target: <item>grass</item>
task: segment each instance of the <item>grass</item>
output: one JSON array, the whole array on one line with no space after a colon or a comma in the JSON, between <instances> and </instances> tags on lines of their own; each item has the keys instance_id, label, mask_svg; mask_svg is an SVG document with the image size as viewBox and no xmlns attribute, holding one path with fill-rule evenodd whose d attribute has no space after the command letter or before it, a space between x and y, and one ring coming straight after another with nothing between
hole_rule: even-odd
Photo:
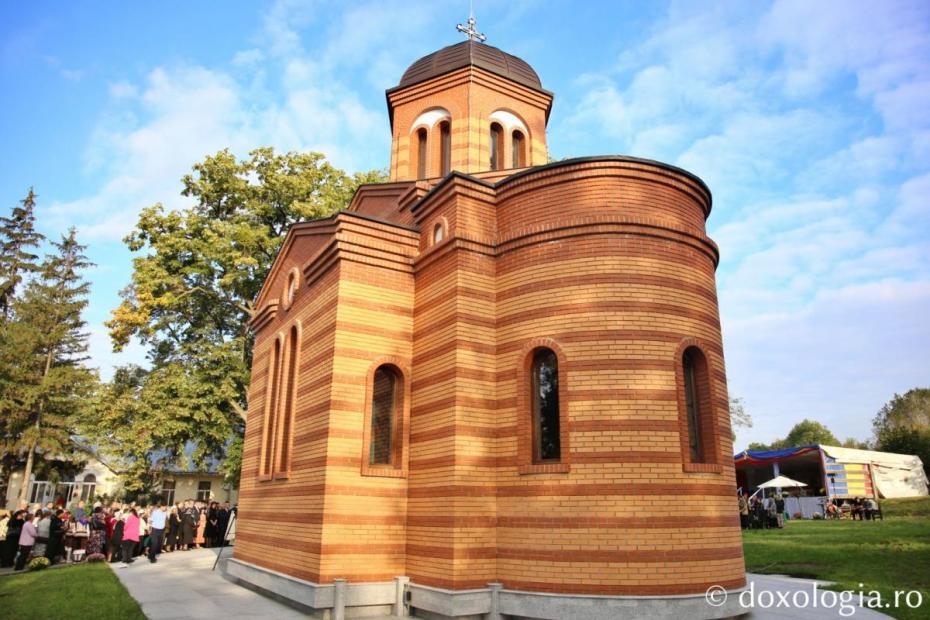
<instances>
[{"instance_id":1,"label":"grass","mask_svg":"<svg viewBox=\"0 0 930 620\"><path fill-rule=\"evenodd\" d=\"M0 620L84 620L91 618L102 620L116 619L123 620L145 620L144 615L139 605L131 596L106 564L94 563L7 576L0 576Z\"/></svg>"},{"instance_id":2,"label":"grass","mask_svg":"<svg viewBox=\"0 0 930 620\"><path fill-rule=\"evenodd\" d=\"M884 515L890 517L930 517L930 496L925 497L905 498L889 500L883 500L881 504Z\"/></svg>"},{"instance_id":3,"label":"grass","mask_svg":"<svg viewBox=\"0 0 930 620\"><path fill-rule=\"evenodd\" d=\"M930 618L930 518L922 516L894 517L890 514L908 514L919 509L917 501L905 508L895 502L883 502L882 506L887 519L883 521L821 521L793 520L786 523L785 529L760 530L745 532L743 537L747 571L768 574L784 574L797 577L814 578L835 582L834 590L870 591L875 590L881 593L883 603L894 600L894 591L919 590L923 595L923 603L919 609L909 609L906 605L878 610L893 617L908 620Z\"/></svg>"}]
</instances>

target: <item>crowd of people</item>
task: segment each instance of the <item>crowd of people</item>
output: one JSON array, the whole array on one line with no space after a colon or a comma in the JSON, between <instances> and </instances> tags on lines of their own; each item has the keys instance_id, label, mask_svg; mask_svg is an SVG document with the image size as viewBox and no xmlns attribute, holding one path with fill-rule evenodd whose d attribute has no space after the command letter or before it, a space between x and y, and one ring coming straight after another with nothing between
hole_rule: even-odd
<instances>
[{"instance_id":1,"label":"crowd of people","mask_svg":"<svg viewBox=\"0 0 930 620\"><path fill-rule=\"evenodd\" d=\"M743 493L738 496L738 507L742 530L758 529L783 528L784 522L790 518L786 506L787 495L778 492L770 496L760 497ZM877 501L873 498L834 499L822 501L821 505L823 512L814 518L834 519L849 518L855 520L870 520L882 517Z\"/></svg>"},{"instance_id":2,"label":"crowd of people","mask_svg":"<svg viewBox=\"0 0 930 620\"><path fill-rule=\"evenodd\" d=\"M860 498L858 497L851 500L845 499L841 501L835 500L828 502L825 507L825 517L832 519L840 519L847 516L854 520L870 520L880 517L881 513L878 504L874 498Z\"/></svg>"},{"instance_id":3,"label":"crowd of people","mask_svg":"<svg viewBox=\"0 0 930 620\"><path fill-rule=\"evenodd\" d=\"M155 564L158 554L222 545L235 510L229 503L195 501L189 499L169 506L159 502L151 506L142 506L135 503L113 503L105 507L99 501L88 507L84 501L77 501L67 508L53 504L25 506L13 512L0 511L0 566L23 570L34 557L45 557L53 564L63 561L104 560L129 565L142 555Z\"/></svg>"},{"instance_id":4,"label":"crowd of people","mask_svg":"<svg viewBox=\"0 0 930 620\"><path fill-rule=\"evenodd\" d=\"M786 511L786 496L779 492L767 497L759 497L745 493L740 494L738 498L738 504L741 526L743 530L757 529L783 528L785 520L789 517Z\"/></svg>"}]
</instances>

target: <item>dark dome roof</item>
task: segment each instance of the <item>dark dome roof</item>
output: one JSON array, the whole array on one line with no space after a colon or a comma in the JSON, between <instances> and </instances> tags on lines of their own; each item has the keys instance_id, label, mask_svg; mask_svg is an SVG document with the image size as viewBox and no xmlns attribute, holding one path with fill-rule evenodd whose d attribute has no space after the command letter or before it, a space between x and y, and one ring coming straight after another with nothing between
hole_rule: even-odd
<instances>
[{"instance_id":1,"label":"dark dome roof","mask_svg":"<svg viewBox=\"0 0 930 620\"><path fill-rule=\"evenodd\" d=\"M537 74L531 66L523 60L494 47L468 40L463 42L449 46L423 57L412 64L403 75L397 88L409 86L458 69L472 65L502 76L533 89L542 90L541 82Z\"/></svg>"}]
</instances>

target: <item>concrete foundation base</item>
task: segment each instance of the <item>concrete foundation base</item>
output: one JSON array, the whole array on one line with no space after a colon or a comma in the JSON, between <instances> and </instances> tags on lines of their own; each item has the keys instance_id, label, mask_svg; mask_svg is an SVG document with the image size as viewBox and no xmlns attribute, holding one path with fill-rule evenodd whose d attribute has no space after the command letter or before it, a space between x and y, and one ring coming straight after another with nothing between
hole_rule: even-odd
<instances>
[{"instance_id":1,"label":"concrete foundation base","mask_svg":"<svg viewBox=\"0 0 930 620\"><path fill-rule=\"evenodd\" d=\"M271 593L313 610L313 615L324 620L383 616L404 617L414 616L426 620L619 620L623 619L674 620L712 620L738 616L747 612L739 604L738 590L732 591L723 605L715 607L707 603L704 594L671 596L596 596L529 592L504 589L501 584L489 584L487 588L457 591L435 588L411 583L407 577L397 577L391 582L354 584L339 580L332 584L319 584L299 579L246 562L230 558L225 567L226 574L245 584Z\"/></svg>"}]
</instances>

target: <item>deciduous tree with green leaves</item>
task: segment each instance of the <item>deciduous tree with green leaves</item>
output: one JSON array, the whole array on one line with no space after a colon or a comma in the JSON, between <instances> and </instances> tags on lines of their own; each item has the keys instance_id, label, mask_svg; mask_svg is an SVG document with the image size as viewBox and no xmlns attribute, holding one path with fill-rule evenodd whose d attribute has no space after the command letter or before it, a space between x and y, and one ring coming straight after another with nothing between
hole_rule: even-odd
<instances>
[{"instance_id":1,"label":"deciduous tree with green leaves","mask_svg":"<svg viewBox=\"0 0 930 620\"><path fill-rule=\"evenodd\" d=\"M192 457L198 465L210 457L222 458L242 436L253 341L247 325L254 311L253 304L288 229L297 222L328 216L347 205L359 184L383 181L382 172L349 175L329 164L321 153L276 153L270 148L260 148L241 161L226 149L208 157L183 178L183 195L194 200L192 206L172 212L157 204L144 210L126 242L134 253L132 281L121 293L122 301L107 324L116 350L122 349L135 337L147 346L151 365L139 389L139 406L115 400L111 406L128 408L120 415L131 425L145 430L138 439L167 452L172 460L182 459L185 446L194 446ZM237 483L238 465L228 476ZM125 446L109 445L124 454Z\"/></svg>"},{"instance_id":2,"label":"deciduous tree with green leaves","mask_svg":"<svg viewBox=\"0 0 930 620\"><path fill-rule=\"evenodd\" d=\"M930 388L914 388L902 395L895 394L891 400L883 406L873 420L873 428L875 443L878 450L891 452L916 455L921 458L925 471L930 478Z\"/></svg>"}]
</instances>

